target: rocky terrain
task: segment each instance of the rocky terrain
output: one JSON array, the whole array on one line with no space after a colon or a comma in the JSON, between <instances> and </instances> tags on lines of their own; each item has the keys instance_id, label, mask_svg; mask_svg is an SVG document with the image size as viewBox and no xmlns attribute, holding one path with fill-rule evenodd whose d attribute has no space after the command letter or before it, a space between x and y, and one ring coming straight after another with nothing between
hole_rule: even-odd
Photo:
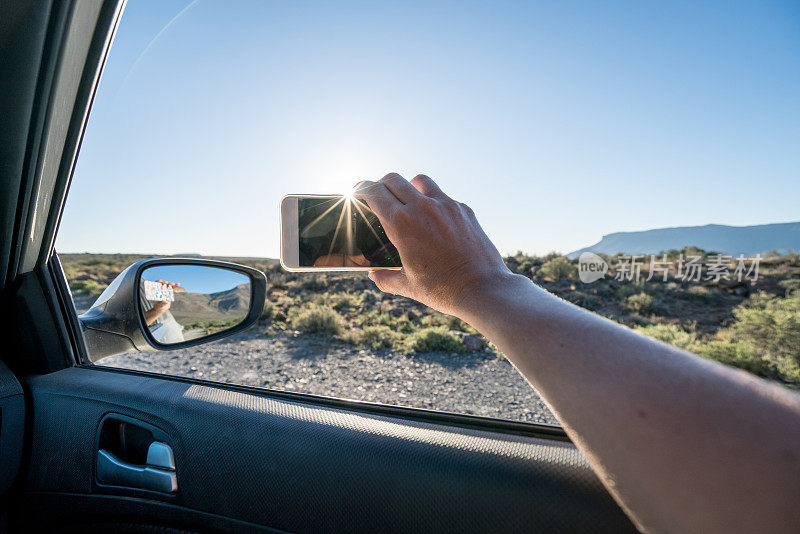
<instances>
[{"instance_id":1,"label":"rocky terrain","mask_svg":"<svg viewBox=\"0 0 800 534\"><path fill-rule=\"evenodd\" d=\"M405 354L389 350L358 349L343 343L332 343L329 337L317 335L282 334L265 338L252 329L226 340L193 348L161 352L146 352L112 356L97 363L103 365L225 382L371 402L420 408L536 423L559 424L535 392L506 360L498 358L494 352L485 351L456 354L441 353Z\"/></svg>"}]
</instances>

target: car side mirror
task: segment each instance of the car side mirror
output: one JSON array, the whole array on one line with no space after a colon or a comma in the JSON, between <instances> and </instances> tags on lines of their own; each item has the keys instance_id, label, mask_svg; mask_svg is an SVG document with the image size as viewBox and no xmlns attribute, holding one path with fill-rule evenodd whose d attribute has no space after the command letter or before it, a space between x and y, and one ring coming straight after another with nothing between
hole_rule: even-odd
<instances>
[{"instance_id":1,"label":"car side mirror","mask_svg":"<svg viewBox=\"0 0 800 534\"><path fill-rule=\"evenodd\" d=\"M183 348L220 339L241 331L254 323L262 313L266 292L266 277L262 272L252 268L222 261L190 258L156 258L137 262L121 272L97 299L89 310L79 317L89 357L93 362L111 355L153 348L164 350Z\"/></svg>"}]
</instances>

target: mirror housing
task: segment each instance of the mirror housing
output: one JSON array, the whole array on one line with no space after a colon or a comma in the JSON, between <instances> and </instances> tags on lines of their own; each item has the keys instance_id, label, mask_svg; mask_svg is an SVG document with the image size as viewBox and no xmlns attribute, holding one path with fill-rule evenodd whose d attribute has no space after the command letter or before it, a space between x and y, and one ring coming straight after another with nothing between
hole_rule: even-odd
<instances>
[{"instance_id":1,"label":"mirror housing","mask_svg":"<svg viewBox=\"0 0 800 534\"><path fill-rule=\"evenodd\" d=\"M130 266L120 273L96 300L88 311L78 317L86 346L89 358L93 362L112 355L155 348L157 350L169 350L189 347L217 340L234 334L241 331L255 323L263 310L266 293L266 277L260 270L224 261L194 258L155 258L140 261ZM202 337L170 345L154 344L146 333L147 328L139 311L139 285L142 272L147 268L163 265L191 265L225 269L243 274L250 279L251 291L249 311L242 322L231 328Z\"/></svg>"}]
</instances>

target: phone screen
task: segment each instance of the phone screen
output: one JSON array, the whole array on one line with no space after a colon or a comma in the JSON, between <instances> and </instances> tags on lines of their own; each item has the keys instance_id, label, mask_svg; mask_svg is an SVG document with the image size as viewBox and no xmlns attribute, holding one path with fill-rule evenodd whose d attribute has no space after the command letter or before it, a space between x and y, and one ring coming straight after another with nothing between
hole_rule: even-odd
<instances>
[{"instance_id":1,"label":"phone screen","mask_svg":"<svg viewBox=\"0 0 800 534\"><path fill-rule=\"evenodd\" d=\"M389 240L377 217L363 201L342 196L335 197L298 198L299 267L401 267L400 258L395 247Z\"/></svg>"}]
</instances>

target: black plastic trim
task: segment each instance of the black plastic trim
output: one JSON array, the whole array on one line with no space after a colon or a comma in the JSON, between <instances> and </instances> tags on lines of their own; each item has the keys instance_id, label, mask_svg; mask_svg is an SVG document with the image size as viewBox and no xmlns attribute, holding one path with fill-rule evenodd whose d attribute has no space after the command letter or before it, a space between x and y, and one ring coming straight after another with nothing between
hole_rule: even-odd
<instances>
[{"instance_id":1,"label":"black plastic trim","mask_svg":"<svg viewBox=\"0 0 800 534\"><path fill-rule=\"evenodd\" d=\"M11 281L15 279L24 253L24 236L29 234L33 201L32 195L40 179L38 171L41 164L43 145L43 134L49 121L49 111L52 99L54 73L60 61L60 51L68 17L70 5L65 2L56 2L51 7L46 35L37 78L36 87L28 134L25 158L23 163L19 197L8 266L7 280Z\"/></svg>"},{"instance_id":2,"label":"black plastic trim","mask_svg":"<svg viewBox=\"0 0 800 534\"><path fill-rule=\"evenodd\" d=\"M69 334L69 340L71 344L74 358L70 365L78 364L90 361L86 352L78 319L77 314L65 274L58 255L54 252L47 264L50 276L55 287L56 296L59 303L62 316Z\"/></svg>"},{"instance_id":3,"label":"black plastic trim","mask_svg":"<svg viewBox=\"0 0 800 534\"><path fill-rule=\"evenodd\" d=\"M55 239L63 211L88 120L105 63L119 24L125 4L125 0L104 1L100 12L85 63L76 98L76 105L72 113L53 192L53 198L48 215L38 259L39 263L46 263L54 250Z\"/></svg>"},{"instance_id":4,"label":"black plastic trim","mask_svg":"<svg viewBox=\"0 0 800 534\"><path fill-rule=\"evenodd\" d=\"M50 266L46 265L37 265L34 271L37 275L41 288L44 299L47 304L50 318L54 328L59 334L59 344L63 349L60 353L59 365L66 367L74 365L76 358L73 348L73 342L69 327L64 318L63 308L56 285L55 280L51 273ZM55 359L46 354L47 359L52 364L56 363Z\"/></svg>"}]
</instances>

